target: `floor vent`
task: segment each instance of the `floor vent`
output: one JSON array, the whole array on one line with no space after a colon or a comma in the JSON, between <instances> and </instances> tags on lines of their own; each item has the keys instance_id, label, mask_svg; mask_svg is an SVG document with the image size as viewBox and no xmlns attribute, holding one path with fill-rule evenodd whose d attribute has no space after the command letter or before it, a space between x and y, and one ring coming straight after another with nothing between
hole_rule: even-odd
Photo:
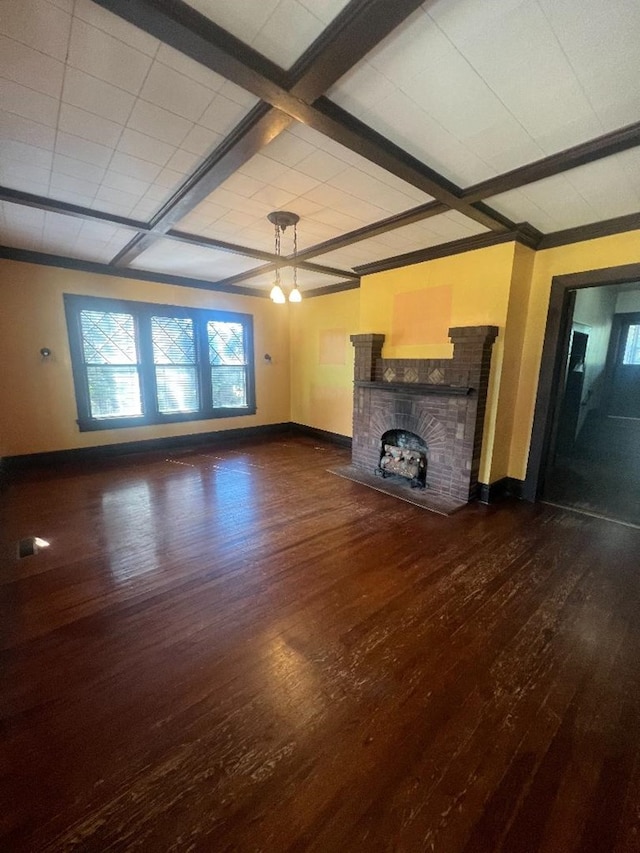
<instances>
[{"instance_id":1,"label":"floor vent","mask_svg":"<svg viewBox=\"0 0 640 853\"><path fill-rule=\"evenodd\" d=\"M17 546L18 558L23 558L35 555L42 549L48 547L50 543L49 542L38 537L27 537L19 541Z\"/></svg>"}]
</instances>

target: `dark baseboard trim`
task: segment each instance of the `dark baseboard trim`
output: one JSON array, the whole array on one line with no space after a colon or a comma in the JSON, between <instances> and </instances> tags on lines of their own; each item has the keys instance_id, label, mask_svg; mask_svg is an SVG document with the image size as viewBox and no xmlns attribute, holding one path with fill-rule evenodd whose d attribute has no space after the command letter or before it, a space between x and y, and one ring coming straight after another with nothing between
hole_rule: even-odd
<instances>
[{"instance_id":1,"label":"dark baseboard trim","mask_svg":"<svg viewBox=\"0 0 640 853\"><path fill-rule=\"evenodd\" d=\"M523 481L509 477L505 477L490 484L479 484L480 488L478 500L482 503L487 504L492 504L507 497L514 497L520 499L522 495Z\"/></svg>"},{"instance_id":2,"label":"dark baseboard trim","mask_svg":"<svg viewBox=\"0 0 640 853\"><path fill-rule=\"evenodd\" d=\"M122 456L175 449L190 448L228 441L247 440L291 433L291 425L288 421L283 423L215 431L104 445L5 457L2 461L2 471L6 474L28 469L70 463L79 463L104 459L110 459Z\"/></svg>"},{"instance_id":3,"label":"dark baseboard trim","mask_svg":"<svg viewBox=\"0 0 640 853\"><path fill-rule=\"evenodd\" d=\"M292 422L290 425L291 431L297 434L304 435L318 439L327 441L349 449L352 447L352 438L347 436L301 424Z\"/></svg>"},{"instance_id":4,"label":"dark baseboard trim","mask_svg":"<svg viewBox=\"0 0 640 853\"><path fill-rule=\"evenodd\" d=\"M250 440L275 436L284 436L293 434L310 436L316 439L323 440L351 449L351 438L346 436L292 422L281 423L242 428L238 428L136 441L4 457L0 462L0 484L6 484L8 477L13 473L26 470L72 463L94 462L98 460L114 459L122 456L180 449L187 449L229 441Z\"/></svg>"}]
</instances>

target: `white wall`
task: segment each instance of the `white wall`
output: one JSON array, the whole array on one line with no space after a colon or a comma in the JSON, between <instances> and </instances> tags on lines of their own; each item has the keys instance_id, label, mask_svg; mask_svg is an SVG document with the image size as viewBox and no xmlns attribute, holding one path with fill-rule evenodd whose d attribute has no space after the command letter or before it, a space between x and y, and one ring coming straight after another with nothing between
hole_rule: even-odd
<instances>
[{"instance_id":1,"label":"white wall","mask_svg":"<svg viewBox=\"0 0 640 853\"><path fill-rule=\"evenodd\" d=\"M617 299L627 294L617 294L616 288L606 286L581 289L577 291L573 322L590 327L585 363L585 372L581 410L577 428L579 432L589 411L598 408L601 402L604 388L604 375L613 316L616 311Z\"/></svg>"},{"instance_id":2,"label":"white wall","mask_svg":"<svg viewBox=\"0 0 640 853\"><path fill-rule=\"evenodd\" d=\"M637 290L619 293L616 302L615 309L615 313L623 313L640 312L640 284Z\"/></svg>"}]
</instances>

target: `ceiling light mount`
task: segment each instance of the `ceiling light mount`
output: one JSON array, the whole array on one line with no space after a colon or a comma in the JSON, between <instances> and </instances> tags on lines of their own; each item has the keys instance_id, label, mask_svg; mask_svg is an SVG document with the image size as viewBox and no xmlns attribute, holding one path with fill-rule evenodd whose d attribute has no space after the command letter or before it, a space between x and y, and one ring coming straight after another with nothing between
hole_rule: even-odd
<instances>
[{"instance_id":1,"label":"ceiling light mount","mask_svg":"<svg viewBox=\"0 0 640 853\"><path fill-rule=\"evenodd\" d=\"M273 211L267 215L268 220L283 232L285 231L287 227L296 226L300 219L299 215L288 211Z\"/></svg>"},{"instance_id":2,"label":"ceiling light mount","mask_svg":"<svg viewBox=\"0 0 640 853\"><path fill-rule=\"evenodd\" d=\"M280 270L281 248L281 235L288 227L293 226L293 254L292 258L293 274L293 286L288 296L289 302L301 302L301 294L297 282L297 225L300 219L299 215L288 211L274 211L267 215L268 220L275 226L275 253L277 260L277 264L275 272L275 281L270 293L270 298L276 303L281 304L287 301L281 285Z\"/></svg>"}]
</instances>

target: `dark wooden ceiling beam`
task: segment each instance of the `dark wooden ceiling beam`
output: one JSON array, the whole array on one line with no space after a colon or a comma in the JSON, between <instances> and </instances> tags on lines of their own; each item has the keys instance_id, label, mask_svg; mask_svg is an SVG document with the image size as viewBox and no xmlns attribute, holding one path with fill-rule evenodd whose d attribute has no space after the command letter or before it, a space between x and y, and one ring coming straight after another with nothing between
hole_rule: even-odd
<instances>
[{"instance_id":1,"label":"dark wooden ceiling beam","mask_svg":"<svg viewBox=\"0 0 640 853\"><path fill-rule=\"evenodd\" d=\"M437 200L460 212L489 229L498 231L511 230L514 224L505 217L483 205L471 203L460 198L462 191L451 182L332 102L323 97L312 106L301 104L298 110L298 119L415 187L432 196Z\"/></svg>"},{"instance_id":2,"label":"dark wooden ceiling beam","mask_svg":"<svg viewBox=\"0 0 640 853\"><path fill-rule=\"evenodd\" d=\"M275 254L268 252L197 235L181 231L171 230L164 235L170 239L206 248L237 254L243 256L265 261L274 269L296 266L300 269L316 272L321 274L349 278L357 278L355 274L350 271L309 262L304 258L297 256L295 265L293 256L282 256L278 258Z\"/></svg>"},{"instance_id":3,"label":"dark wooden ceiling beam","mask_svg":"<svg viewBox=\"0 0 640 853\"><path fill-rule=\"evenodd\" d=\"M294 264L292 258L286 258L281 266L284 268L295 266L300 269L318 273L322 275L328 275L336 277L340 277L346 279L355 279L360 277L351 270L345 270L340 268L330 267L305 261L298 261Z\"/></svg>"},{"instance_id":4,"label":"dark wooden ceiling beam","mask_svg":"<svg viewBox=\"0 0 640 853\"><path fill-rule=\"evenodd\" d=\"M260 99L270 103L286 90L289 79L287 72L242 41L187 4L178 0L93 0L93 2L191 58L197 62L256 95Z\"/></svg>"},{"instance_id":5,"label":"dark wooden ceiling beam","mask_svg":"<svg viewBox=\"0 0 640 853\"><path fill-rule=\"evenodd\" d=\"M307 103L312 103L350 70L399 25L424 4L424 0L394 0L393 4L387 0L351 0L290 70L291 83L288 87L290 94Z\"/></svg>"},{"instance_id":6,"label":"dark wooden ceiling beam","mask_svg":"<svg viewBox=\"0 0 640 853\"><path fill-rule=\"evenodd\" d=\"M285 87L281 73L265 68L254 51L238 46L233 56L228 53L237 40L230 40L226 32L178 0L96 0L96 2L251 92L280 112L321 132L444 203L493 230L509 230L514 226L509 220L483 206L477 206L461 199L461 190L453 184L320 95L420 5L412 0L395 0L392 5L385 0L353 0L327 28L323 37L306 51L289 76L289 89ZM125 263L136 254L125 253L117 262ZM188 193L184 198L187 206L192 197ZM137 244L147 244L147 238L142 238Z\"/></svg>"},{"instance_id":7,"label":"dark wooden ceiling beam","mask_svg":"<svg viewBox=\"0 0 640 853\"><path fill-rule=\"evenodd\" d=\"M228 277L217 282L220 286L227 287L233 286L264 274L269 274L274 273L278 265L274 263L270 263L250 270L244 273L239 273Z\"/></svg>"},{"instance_id":8,"label":"dark wooden ceiling beam","mask_svg":"<svg viewBox=\"0 0 640 853\"><path fill-rule=\"evenodd\" d=\"M433 201L381 220L310 247L298 253L298 260L304 260L317 257L321 255L353 244L428 218L442 214L450 210L449 206L437 201Z\"/></svg>"},{"instance_id":9,"label":"dark wooden ceiling beam","mask_svg":"<svg viewBox=\"0 0 640 853\"><path fill-rule=\"evenodd\" d=\"M258 277L264 274L275 273L276 269L284 269L293 265L288 259L283 257L280 263L271 263L260 266L243 273L239 273L235 275L217 281L216 284L222 287L226 287ZM360 276L352 271L347 271L326 267L319 265L304 262L296 265L299 269L304 269L315 272L319 274L344 279L342 280L359 282Z\"/></svg>"},{"instance_id":10,"label":"dark wooden ceiling beam","mask_svg":"<svg viewBox=\"0 0 640 853\"><path fill-rule=\"evenodd\" d=\"M187 181L167 202L151 221L149 231L133 239L111 262L118 266L126 266L148 248L246 162L291 124L291 119L286 115L261 103L249 113L230 135L201 165Z\"/></svg>"},{"instance_id":11,"label":"dark wooden ceiling beam","mask_svg":"<svg viewBox=\"0 0 640 853\"><path fill-rule=\"evenodd\" d=\"M268 262L274 262L278 259L274 253L224 241L174 229L170 229L164 236L175 241L240 255Z\"/></svg>"},{"instance_id":12,"label":"dark wooden ceiling beam","mask_svg":"<svg viewBox=\"0 0 640 853\"><path fill-rule=\"evenodd\" d=\"M184 3L161 0L94 0L102 6L256 95L263 100L249 115L164 206L152 221L147 234L139 234L113 258L112 263L119 267L125 267L148 248L234 172L292 123L291 111L303 96L314 100L319 95L404 18L420 5L419 0L398 0L390 14L385 0L352 0L303 55L290 71L286 72ZM289 111L280 108L288 104Z\"/></svg>"},{"instance_id":13,"label":"dark wooden ceiling beam","mask_svg":"<svg viewBox=\"0 0 640 853\"><path fill-rule=\"evenodd\" d=\"M111 225L134 231L144 231L150 227L147 223L112 214L107 212L85 207L22 191L0 186L0 201L6 202L67 216L93 221L98 221L106 225Z\"/></svg>"},{"instance_id":14,"label":"dark wooden ceiling beam","mask_svg":"<svg viewBox=\"0 0 640 853\"><path fill-rule=\"evenodd\" d=\"M640 121L562 151L469 187L462 191L462 197L471 203L527 185L629 149L640 145Z\"/></svg>"}]
</instances>

